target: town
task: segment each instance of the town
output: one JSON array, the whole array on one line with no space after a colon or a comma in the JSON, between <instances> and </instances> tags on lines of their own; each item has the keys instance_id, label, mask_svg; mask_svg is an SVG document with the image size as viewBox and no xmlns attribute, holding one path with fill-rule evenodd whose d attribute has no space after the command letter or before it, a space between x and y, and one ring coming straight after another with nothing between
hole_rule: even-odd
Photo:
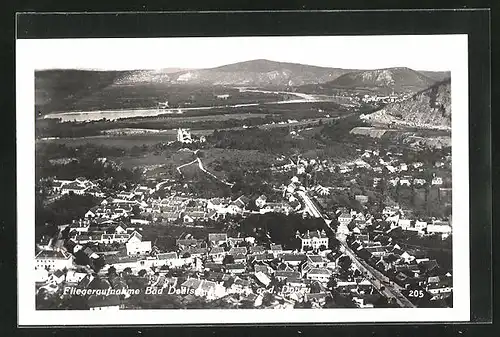
<instances>
[{"instance_id":1,"label":"town","mask_svg":"<svg viewBox=\"0 0 500 337\"><path fill-rule=\"evenodd\" d=\"M38 309L55 309L118 310L140 308L342 308L431 307L452 306L453 290L450 243L452 235L451 199L451 155L444 154L425 162L380 146L358 147L356 159L340 163L322 158L280 156L266 170L283 178L272 182L268 189L274 193L236 193L223 197L201 196L172 179L160 181L142 179L139 183L123 184L110 188L104 181L77 176L72 179L42 178L45 199L54 202L76 197L94 200L82 216L57 225L57 230L39 235L36 245L35 268ZM187 129L178 129L177 144L200 146L208 141L204 137L194 139ZM193 162L211 179L216 179L199 156ZM234 187L232 183L219 179L218 183ZM105 158L97 158L102 162L110 162Z\"/></svg>"}]
</instances>

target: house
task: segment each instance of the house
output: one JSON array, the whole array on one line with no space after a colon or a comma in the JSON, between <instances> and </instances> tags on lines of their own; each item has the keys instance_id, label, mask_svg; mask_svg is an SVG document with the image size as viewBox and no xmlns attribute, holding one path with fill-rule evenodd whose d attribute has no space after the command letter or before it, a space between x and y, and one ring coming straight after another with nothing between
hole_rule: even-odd
<instances>
[{"instance_id":1,"label":"house","mask_svg":"<svg viewBox=\"0 0 500 337\"><path fill-rule=\"evenodd\" d=\"M182 249L186 247L192 246L196 246L198 244L198 240L194 239L177 239L176 241L176 245L180 248Z\"/></svg>"},{"instance_id":2,"label":"house","mask_svg":"<svg viewBox=\"0 0 500 337\"><path fill-rule=\"evenodd\" d=\"M375 257L379 257L384 256L388 254L388 247L390 246L376 246L374 247L369 247L363 248L367 251L373 256Z\"/></svg>"},{"instance_id":3,"label":"house","mask_svg":"<svg viewBox=\"0 0 500 337\"><path fill-rule=\"evenodd\" d=\"M79 195L84 195L88 187L83 186L79 184L76 182L73 182L66 184L61 187L61 194L63 195L73 193Z\"/></svg>"},{"instance_id":4,"label":"house","mask_svg":"<svg viewBox=\"0 0 500 337\"><path fill-rule=\"evenodd\" d=\"M279 280L285 280L289 278L294 279L300 279L301 277L301 276L300 272L294 271L277 270L274 274L275 277Z\"/></svg>"},{"instance_id":5,"label":"house","mask_svg":"<svg viewBox=\"0 0 500 337\"><path fill-rule=\"evenodd\" d=\"M320 185L319 185L315 188L315 192L319 194L319 195L326 196L330 194L330 189L328 187L324 187Z\"/></svg>"},{"instance_id":6,"label":"house","mask_svg":"<svg viewBox=\"0 0 500 337\"><path fill-rule=\"evenodd\" d=\"M228 242L231 247L234 247L241 243L245 241L245 239L243 238L238 237L236 238L228 238Z\"/></svg>"},{"instance_id":7,"label":"house","mask_svg":"<svg viewBox=\"0 0 500 337\"><path fill-rule=\"evenodd\" d=\"M152 189L149 188L145 186L142 186L138 185L134 190L133 192L135 196L141 197L150 193L151 193Z\"/></svg>"},{"instance_id":8,"label":"house","mask_svg":"<svg viewBox=\"0 0 500 337\"><path fill-rule=\"evenodd\" d=\"M210 245L213 246L219 246L225 243L227 243L227 234L225 233L209 233L208 236L208 240Z\"/></svg>"},{"instance_id":9,"label":"house","mask_svg":"<svg viewBox=\"0 0 500 337\"><path fill-rule=\"evenodd\" d=\"M417 185L421 186L426 184L426 180L424 179L419 178L415 178L413 181L414 186L415 185Z\"/></svg>"},{"instance_id":10,"label":"house","mask_svg":"<svg viewBox=\"0 0 500 337\"><path fill-rule=\"evenodd\" d=\"M316 268L320 268L326 266L326 262L322 256L318 255L307 255L307 263Z\"/></svg>"},{"instance_id":11,"label":"house","mask_svg":"<svg viewBox=\"0 0 500 337\"><path fill-rule=\"evenodd\" d=\"M204 220L205 218L205 212L201 211L189 211L191 212L186 212L183 217L183 222L186 223L192 223L197 220Z\"/></svg>"},{"instance_id":12,"label":"house","mask_svg":"<svg viewBox=\"0 0 500 337\"><path fill-rule=\"evenodd\" d=\"M443 179L440 177L434 177L431 182L432 185L442 185L443 183Z\"/></svg>"},{"instance_id":13,"label":"house","mask_svg":"<svg viewBox=\"0 0 500 337\"><path fill-rule=\"evenodd\" d=\"M231 285L228 290L228 292L233 293L241 294L242 295L247 296L252 293L251 282L248 280L242 279L238 277L237 277Z\"/></svg>"},{"instance_id":14,"label":"house","mask_svg":"<svg viewBox=\"0 0 500 337\"><path fill-rule=\"evenodd\" d=\"M394 166L390 165L386 165L386 169L391 173L392 173L396 172L396 168Z\"/></svg>"},{"instance_id":15,"label":"house","mask_svg":"<svg viewBox=\"0 0 500 337\"><path fill-rule=\"evenodd\" d=\"M368 196L362 195L355 195L355 200L359 202L361 205L362 203L362 205L367 203L369 199Z\"/></svg>"},{"instance_id":16,"label":"house","mask_svg":"<svg viewBox=\"0 0 500 337\"><path fill-rule=\"evenodd\" d=\"M93 197L101 198L105 197L105 193L104 193L97 188L95 187L91 187L87 189L86 189L85 193L88 194L95 196Z\"/></svg>"},{"instance_id":17,"label":"house","mask_svg":"<svg viewBox=\"0 0 500 337\"><path fill-rule=\"evenodd\" d=\"M255 203L258 208L262 208L266 204L267 198L265 195L262 195L258 197L255 201Z\"/></svg>"},{"instance_id":18,"label":"house","mask_svg":"<svg viewBox=\"0 0 500 337\"><path fill-rule=\"evenodd\" d=\"M234 214L241 214L245 209L250 200L246 197L245 196L241 196L235 200L228 205L227 210L229 213Z\"/></svg>"},{"instance_id":19,"label":"house","mask_svg":"<svg viewBox=\"0 0 500 337\"><path fill-rule=\"evenodd\" d=\"M312 249L318 249L323 246L325 249L328 247L329 239L326 234L323 228L322 232L318 230L316 231L310 231L308 230L305 234L301 235L299 233L295 234L301 239L301 249L304 250L309 248Z\"/></svg>"},{"instance_id":20,"label":"house","mask_svg":"<svg viewBox=\"0 0 500 337\"><path fill-rule=\"evenodd\" d=\"M222 263L223 260L226 253L223 247L214 247L210 250L209 255L210 258L216 263Z\"/></svg>"},{"instance_id":21,"label":"house","mask_svg":"<svg viewBox=\"0 0 500 337\"><path fill-rule=\"evenodd\" d=\"M245 272L246 268L244 264L240 263L234 263L232 264L227 264L226 267L227 272L231 273L232 274L240 274Z\"/></svg>"},{"instance_id":22,"label":"house","mask_svg":"<svg viewBox=\"0 0 500 337\"><path fill-rule=\"evenodd\" d=\"M402 186L411 186L411 182L409 178L405 177L404 177L399 180L399 184Z\"/></svg>"},{"instance_id":23,"label":"house","mask_svg":"<svg viewBox=\"0 0 500 337\"><path fill-rule=\"evenodd\" d=\"M307 256L304 254L284 254L282 257L282 261L287 265L292 267L300 265L301 263L306 261L307 260Z\"/></svg>"},{"instance_id":24,"label":"house","mask_svg":"<svg viewBox=\"0 0 500 337\"><path fill-rule=\"evenodd\" d=\"M117 194L117 198L119 199L132 200L130 199L134 198L134 195L136 195L132 192L122 192Z\"/></svg>"},{"instance_id":25,"label":"house","mask_svg":"<svg viewBox=\"0 0 500 337\"><path fill-rule=\"evenodd\" d=\"M223 202L218 198L212 198L214 199L209 199L206 206L208 210L212 210L219 211L223 209L224 207Z\"/></svg>"},{"instance_id":26,"label":"house","mask_svg":"<svg viewBox=\"0 0 500 337\"><path fill-rule=\"evenodd\" d=\"M426 230L427 226L427 222L418 220L416 220L415 224L415 228L417 231L424 232Z\"/></svg>"},{"instance_id":27,"label":"house","mask_svg":"<svg viewBox=\"0 0 500 337\"><path fill-rule=\"evenodd\" d=\"M101 237L101 238L100 242L105 244L118 243L126 243L130 237L130 235L126 234L103 234Z\"/></svg>"},{"instance_id":28,"label":"house","mask_svg":"<svg viewBox=\"0 0 500 337\"><path fill-rule=\"evenodd\" d=\"M400 253L400 258L404 260L405 263L409 263L414 261L415 260L415 256L414 256L409 253L405 251L401 255Z\"/></svg>"},{"instance_id":29,"label":"house","mask_svg":"<svg viewBox=\"0 0 500 337\"><path fill-rule=\"evenodd\" d=\"M176 221L181 218L181 212L179 211L175 211L173 212L167 212L161 213L161 215L160 217L168 222L172 222Z\"/></svg>"},{"instance_id":30,"label":"house","mask_svg":"<svg viewBox=\"0 0 500 337\"><path fill-rule=\"evenodd\" d=\"M58 269L50 275L47 281L49 283L57 284L61 284L65 279L65 272L61 271L63 270Z\"/></svg>"},{"instance_id":31,"label":"house","mask_svg":"<svg viewBox=\"0 0 500 337\"><path fill-rule=\"evenodd\" d=\"M54 180L51 185L52 185L52 190L57 193L60 193L62 188L65 184L72 182L70 181L62 181Z\"/></svg>"},{"instance_id":32,"label":"house","mask_svg":"<svg viewBox=\"0 0 500 337\"><path fill-rule=\"evenodd\" d=\"M244 257L247 253L247 248L245 247L233 247L229 250L228 254L233 256L234 258L237 255L244 255Z\"/></svg>"},{"instance_id":33,"label":"house","mask_svg":"<svg viewBox=\"0 0 500 337\"><path fill-rule=\"evenodd\" d=\"M232 255L234 260L234 263L238 263L245 264L247 260L246 255L242 254L235 254L237 255Z\"/></svg>"},{"instance_id":34,"label":"house","mask_svg":"<svg viewBox=\"0 0 500 337\"><path fill-rule=\"evenodd\" d=\"M262 246L251 246L249 250L250 250L250 254L257 255L262 254L266 252L266 249Z\"/></svg>"},{"instance_id":35,"label":"house","mask_svg":"<svg viewBox=\"0 0 500 337\"><path fill-rule=\"evenodd\" d=\"M418 263L419 270L426 274L427 274L433 271L434 270L439 268L439 266L436 260L427 260L429 261L424 261L419 264Z\"/></svg>"},{"instance_id":36,"label":"house","mask_svg":"<svg viewBox=\"0 0 500 337\"><path fill-rule=\"evenodd\" d=\"M39 282L42 283L46 282L49 278L49 272L44 268L37 268L39 269L35 269L35 282Z\"/></svg>"},{"instance_id":37,"label":"house","mask_svg":"<svg viewBox=\"0 0 500 337\"><path fill-rule=\"evenodd\" d=\"M52 237L44 235L37 244L37 247L42 250L52 250L52 245L54 241L54 240Z\"/></svg>"},{"instance_id":38,"label":"house","mask_svg":"<svg viewBox=\"0 0 500 337\"><path fill-rule=\"evenodd\" d=\"M376 268L380 270L385 272L386 271L390 270L392 268L392 264L385 260L384 257L380 257L382 258L375 264Z\"/></svg>"},{"instance_id":39,"label":"house","mask_svg":"<svg viewBox=\"0 0 500 337\"><path fill-rule=\"evenodd\" d=\"M291 206L285 203L271 203L269 202L261 208L259 212L262 214L273 212L276 213L283 213L288 215L292 210L293 210Z\"/></svg>"},{"instance_id":40,"label":"house","mask_svg":"<svg viewBox=\"0 0 500 337\"><path fill-rule=\"evenodd\" d=\"M369 301L369 299L362 295L357 295L353 297L353 300L355 304L358 308L374 308L374 304Z\"/></svg>"},{"instance_id":41,"label":"house","mask_svg":"<svg viewBox=\"0 0 500 337\"><path fill-rule=\"evenodd\" d=\"M151 224L149 223L151 222L145 219L130 219L131 224L147 225Z\"/></svg>"},{"instance_id":42,"label":"house","mask_svg":"<svg viewBox=\"0 0 500 337\"><path fill-rule=\"evenodd\" d=\"M190 278L181 284L181 288L185 288L189 290L189 293L194 293L195 296L207 298L205 299L209 300L213 300L225 296L226 294L225 288L215 282L211 281Z\"/></svg>"},{"instance_id":43,"label":"house","mask_svg":"<svg viewBox=\"0 0 500 337\"><path fill-rule=\"evenodd\" d=\"M92 218L96 217L96 213L95 212L97 208L94 208L89 210L85 213L84 217L87 218Z\"/></svg>"},{"instance_id":44,"label":"house","mask_svg":"<svg viewBox=\"0 0 500 337\"><path fill-rule=\"evenodd\" d=\"M271 279L264 273L259 271L255 273L255 276L258 281L266 287L270 285L271 281Z\"/></svg>"},{"instance_id":45,"label":"house","mask_svg":"<svg viewBox=\"0 0 500 337\"><path fill-rule=\"evenodd\" d=\"M45 269L49 271L66 269L70 269L73 264L73 259L72 255L63 251L45 250L41 250L35 257L35 270L41 269Z\"/></svg>"},{"instance_id":46,"label":"house","mask_svg":"<svg viewBox=\"0 0 500 337\"><path fill-rule=\"evenodd\" d=\"M90 295L87 301L90 310L109 311L116 311L120 309L120 299L118 295L114 294L108 295Z\"/></svg>"},{"instance_id":47,"label":"house","mask_svg":"<svg viewBox=\"0 0 500 337\"><path fill-rule=\"evenodd\" d=\"M313 304L313 306L316 305L319 307L323 305L326 301L326 298L330 296L332 296L325 292L320 292L322 293L305 293L304 296L304 301L309 302Z\"/></svg>"},{"instance_id":48,"label":"house","mask_svg":"<svg viewBox=\"0 0 500 337\"><path fill-rule=\"evenodd\" d=\"M85 221L79 221L74 223L70 225L70 229L71 231L75 231L79 233L85 233L89 231L90 227L90 221L83 220Z\"/></svg>"},{"instance_id":49,"label":"house","mask_svg":"<svg viewBox=\"0 0 500 337\"><path fill-rule=\"evenodd\" d=\"M188 248L184 250L178 255L183 256L188 255L191 257L196 258L200 258L206 256L208 252L208 249L204 247L186 247Z\"/></svg>"},{"instance_id":50,"label":"house","mask_svg":"<svg viewBox=\"0 0 500 337\"><path fill-rule=\"evenodd\" d=\"M168 252L166 253L160 253L156 255L156 259L157 259L159 264L169 265L173 262L171 261L174 260L178 259L178 256L176 252Z\"/></svg>"},{"instance_id":51,"label":"house","mask_svg":"<svg viewBox=\"0 0 500 337\"><path fill-rule=\"evenodd\" d=\"M355 236L355 240L359 242L364 244L369 243L370 243L370 238L369 234L356 234Z\"/></svg>"},{"instance_id":52,"label":"house","mask_svg":"<svg viewBox=\"0 0 500 337\"><path fill-rule=\"evenodd\" d=\"M345 213L341 213L338 217L338 220L341 226L347 226L352 220L352 215L346 212L343 212Z\"/></svg>"},{"instance_id":53,"label":"house","mask_svg":"<svg viewBox=\"0 0 500 337\"><path fill-rule=\"evenodd\" d=\"M148 254L151 252L152 248L151 241L142 241L142 236L139 232L134 231L126 243L126 247L127 255L141 255Z\"/></svg>"},{"instance_id":54,"label":"house","mask_svg":"<svg viewBox=\"0 0 500 337\"><path fill-rule=\"evenodd\" d=\"M400 218L399 220L398 218L398 226L402 228L404 230L408 230L411 226L412 228L412 220L408 219L404 219Z\"/></svg>"},{"instance_id":55,"label":"house","mask_svg":"<svg viewBox=\"0 0 500 337\"><path fill-rule=\"evenodd\" d=\"M453 290L452 281L451 277L445 277L441 278L437 277L437 280L428 281L426 288L427 292L432 296L431 300L435 300L437 299L444 298L451 295Z\"/></svg>"},{"instance_id":56,"label":"house","mask_svg":"<svg viewBox=\"0 0 500 337\"><path fill-rule=\"evenodd\" d=\"M271 253L275 256L282 253L283 249L282 250L282 245L272 244L270 246L270 253Z\"/></svg>"},{"instance_id":57,"label":"house","mask_svg":"<svg viewBox=\"0 0 500 337\"><path fill-rule=\"evenodd\" d=\"M426 232L431 235L436 234L440 234L442 238L442 239L446 239L452 232L452 228L449 224L445 223L436 223L436 222L432 224L428 224L426 228Z\"/></svg>"},{"instance_id":58,"label":"house","mask_svg":"<svg viewBox=\"0 0 500 337\"><path fill-rule=\"evenodd\" d=\"M93 251L90 247L87 247L83 249L83 252L88 258L93 259L98 259L99 257L99 255Z\"/></svg>"},{"instance_id":59,"label":"house","mask_svg":"<svg viewBox=\"0 0 500 337\"><path fill-rule=\"evenodd\" d=\"M265 274L268 275L272 274L274 272L272 268L269 265L265 264L254 264L254 273L258 273L260 272Z\"/></svg>"}]
</instances>

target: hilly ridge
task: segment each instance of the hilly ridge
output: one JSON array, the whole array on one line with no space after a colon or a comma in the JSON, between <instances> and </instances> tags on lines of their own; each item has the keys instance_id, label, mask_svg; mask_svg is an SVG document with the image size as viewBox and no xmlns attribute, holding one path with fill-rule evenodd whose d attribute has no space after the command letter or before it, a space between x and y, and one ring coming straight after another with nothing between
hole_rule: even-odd
<instances>
[{"instance_id":1,"label":"hilly ridge","mask_svg":"<svg viewBox=\"0 0 500 337\"><path fill-rule=\"evenodd\" d=\"M300 64L270 61L269 60L259 59L221 66L215 68L192 70L179 72L171 75L171 83L180 83L202 85L247 86L265 88L269 87L276 88L282 88L306 84L327 82L332 80L343 74L353 71L348 69L328 68Z\"/></svg>"},{"instance_id":2,"label":"hilly ridge","mask_svg":"<svg viewBox=\"0 0 500 337\"><path fill-rule=\"evenodd\" d=\"M427 88L436 83L436 81L420 73L409 68L401 67L396 68L391 68L350 72L341 76L330 82L324 84L325 87L348 89L365 89L386 92L416 92Z\"/></svg>"},{"instance_id":3,"label":"hilly ridge","mask_svg":"<svg viewBox=\"0 0 500 337\"><path fill-rule=\"evenodd\" d=\"M430 128L451 128L451 80L448 79L437 83L426 89L417 93L410 98L401 102L393 103L389 104L380 110L369 115L364 118L370 121L387 124L393 122L419 127Z\"/></svg>"}]
</instances>

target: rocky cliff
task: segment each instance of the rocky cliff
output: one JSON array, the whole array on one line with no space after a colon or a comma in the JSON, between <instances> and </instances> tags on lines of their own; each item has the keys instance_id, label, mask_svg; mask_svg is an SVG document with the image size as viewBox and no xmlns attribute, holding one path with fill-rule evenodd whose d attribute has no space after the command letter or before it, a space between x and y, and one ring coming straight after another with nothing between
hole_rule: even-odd
<instances>
[{"instance_id":1,"label":"rocky cliff","mask_svg":"<svg viewBox=\"0 0 500 337\"><path fill-rule=\"evenodd\" d=\"M364 117L369 121L388 124L393 122L418 127L443 128L447 128L451 127L451 84L449 79L438 83L414 95L410 98L404 101L390 104L380 110Z\"/></svg>"}]
</instances>

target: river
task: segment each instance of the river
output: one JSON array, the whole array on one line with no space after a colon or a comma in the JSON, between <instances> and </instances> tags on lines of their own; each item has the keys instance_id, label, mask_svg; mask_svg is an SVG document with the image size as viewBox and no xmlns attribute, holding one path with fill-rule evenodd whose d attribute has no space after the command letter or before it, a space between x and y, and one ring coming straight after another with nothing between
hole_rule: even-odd
<instances>
[{"instance_id":1,"label":"river","mask_svg":"<svg viewBox=\"0 0 500 337\"><path fill-rule=\"evenodd\" d=\"M177 109L160 109L156 108L142 109L107 110L80 111L62 112L48 114L43 116L44 119L59 119L63 122L75 121L79 122L100 120L104 118L108 120L116 120L120 118L145 117L153 117L170 113L174 115L178 115L188 111L194 111L227 108L235 108L256 106L270 104L312 103L315 102L325 102L332 101L332 97L315 96L303 93L279 91L273 91L256 89L238 88L242 92L255 92L273 94L286 94L296 96L297 99L284 100L264 103L249 103L230 105L204 106L200 107L188 107Z\"/></svg>"}]
</instances>

